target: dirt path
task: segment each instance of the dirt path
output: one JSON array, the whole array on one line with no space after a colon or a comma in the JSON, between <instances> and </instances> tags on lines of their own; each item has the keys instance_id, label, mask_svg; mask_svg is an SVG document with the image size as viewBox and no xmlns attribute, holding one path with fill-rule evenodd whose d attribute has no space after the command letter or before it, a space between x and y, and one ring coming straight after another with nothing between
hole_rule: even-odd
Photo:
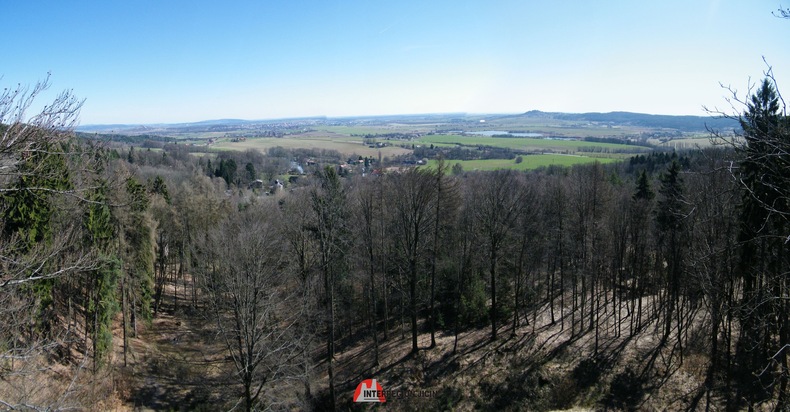
<instances>
[{"instance_id":1,"label":"dirt path","mask_svg":"<svg viewBox=\"0 0 790 412\"><path fill-rule=\"evenodd\" d=\"M138 336L129 340L128 367L122 368L127 388L122 389L126 403L135 410L193 410L210 405L220 408L234 396L227 394L235 389L227 373L231 366L227 363L225 345L219 340L211 321L203 317L198 309L182 304L176 310L173 305L172 290L167 290L158 314L149 325L138 325ZM119 350L116 362L123 364L122 341L116 346Z\"/></svg>"}]
</instances>

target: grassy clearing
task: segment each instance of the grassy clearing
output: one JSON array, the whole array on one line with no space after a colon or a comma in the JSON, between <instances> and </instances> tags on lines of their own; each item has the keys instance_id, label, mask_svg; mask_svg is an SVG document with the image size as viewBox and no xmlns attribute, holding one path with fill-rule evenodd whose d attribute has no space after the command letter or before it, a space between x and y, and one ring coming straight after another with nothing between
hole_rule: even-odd
<instances>
[{"instance_id":1,"label":"grassy clearing","mask_svg":"<svg viewBox=\"0 0 790 412\"><path fill-rule=\"evenodd\" d=\"M539 154L537 155L528 155L522 156L523 160L521 163L516 163L514 159L497 159L475 160L446 160L445 162L452 167L457 163L461 164L465 171L488 171L505 169L522 170L531 170L552 165L569 167L578 164L585 164L592 163L597 161L601 163L610 163L618 161L618 159L606 158L596 158L583 156L550 154ZM429 162L428 167L434 167L436 162L433 160Z\"/></svg>"},{"instance_id":2,"label":"grassy clearing","mask_svg":"<svg viewBox=\"0 0 790 412\"><path fill-rule=\"evenodd\" d=\"M567 152L576 152L582 149L596 149L600 148L603 151L626 151L634 153L651 151L644 147L620 144L590 142L577 140L559 140L535 138L503 138L480 136L442 135L428 135L418 141L423 144L455 144L473 146L491 146L507 148L515 150L534 151L540 151L553 150Z\"/></svg>"}]
</instances>

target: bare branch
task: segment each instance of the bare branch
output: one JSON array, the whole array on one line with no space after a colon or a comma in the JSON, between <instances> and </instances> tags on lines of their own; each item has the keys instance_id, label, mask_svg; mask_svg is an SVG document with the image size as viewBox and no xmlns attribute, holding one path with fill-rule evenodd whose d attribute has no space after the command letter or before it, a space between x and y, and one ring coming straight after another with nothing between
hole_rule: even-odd
<instances>
[{"instance_id":1,"label":"bare branch","mask_svg":"<svg viewBox=\"0 0 790 412\"><path fill-rule=\"evenodd\" d=\"M771 14L778 18L789 19L790 19L790 8L784 8L780 7L774 12Z\"/></svg>"}]
</instances>

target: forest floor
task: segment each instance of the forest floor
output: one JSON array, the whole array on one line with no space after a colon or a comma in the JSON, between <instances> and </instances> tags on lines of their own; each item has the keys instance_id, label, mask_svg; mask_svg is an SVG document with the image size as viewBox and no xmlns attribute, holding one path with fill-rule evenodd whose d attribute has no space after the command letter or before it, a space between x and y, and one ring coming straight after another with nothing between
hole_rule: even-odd
<instances>
[{"instance_id":1,"label":"forest floor","mask_svg":"<svg viewBox=\"0 0 790 412\"><path fill-rule=\"evenodd\" d=\"M381 343L379 367L373 365L373 349L370 337L337 355L337 402L341 409L362 409L352 401L355 388L364 379L375 378L385 391L391 391L392 396L386 400L387 408L395 410L530 410L542 411L559 410L574 411L597 410L694 410L698 406L704 408L704 399L699 402L707 359L690 349L681 365L671 342L660 349L660 333L651 325L629 338L627 324L623 325L620 336L616 336L613 323L609 323L608 333L599 332L597 354L595 350L595 334L592 330L570 334L570 319L566 317L564 328L559 318L552 324L549 312L545 306L528 325L524 322L512 333L512 320L504 322L495 341L490 340L491 326L461 332L458 338L457 349L453 353L454 333L436 332L436 347L430 349L430 333L420 333L418 341L420 350L417 356L410 355L411 341L408 331L393 330L389 340ZM323 385L328 385L325 375Z\"/></svg>"},{"instance_id":2,"label":"forest floor","mask_svg":"<svg viewBox=\"0 0 790 412\"><path fill-rule=\"evenodd\" d=\"M635 410L692 410L705 407L701 396L707 358L692 347L686 348L682 364L671 342L660 348L660 333L653 322L629 338L627 320L618 337L612 317L602 318L596 353L594 330L586 329L571 335L569 315L563 321L558 314L553 324L548 307L544 306L527 322L522 318L519 327L512 334L512 318L504 322L495 341L490 340L490 325L460 332L454 353L455 335L450 331L436 331L436 347L430 349L430 335L423 327L418 340L420 350L416 356L411 354L410 332L397 326L391 329L387 340L380 332L379 365L374 365L372 340L364 330L358 331L356 342L341 348L336 357L337 406L342 410L372 409L374 405L354 404L352 398L357 385L365 379L376 379L387 393L386 408L394 410L534 410L538 411ZM217 334L215 324L181 299L177 309L174 305L172 285L166 291L158 314L149 325L140 325L137 337L129 338L127 366L123 366L123 341L121 335L115 335L114 386L119 411L181 410L228 410L239 404L239 385L234 382L233 369L224 343ZM325 360L315 366L311 384L317 411L326 406L328 381ZM300 410L299 403L290 403L290 410Z\"/></svg>"}]
</instances>

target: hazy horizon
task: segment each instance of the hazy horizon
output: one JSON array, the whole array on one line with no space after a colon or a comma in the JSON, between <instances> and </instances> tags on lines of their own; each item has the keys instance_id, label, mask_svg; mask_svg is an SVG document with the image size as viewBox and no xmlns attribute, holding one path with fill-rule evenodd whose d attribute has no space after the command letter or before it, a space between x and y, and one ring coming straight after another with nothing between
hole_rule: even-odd
<instances>
[{"instance_id":1,"label":"hazy horizon","mask_svg":"<svg viewBox=\"0 0 790 412\"><path fill-rule=\"evenodd\" d=\"M131 123L126 122L118 123L90 123L80 122L76 129L103 126L157 126L161 125L168 126L173 125L209 123L234 122L267 122L307 120L314 119L370 119L394 117L411 117L428 116L432 117L451 116L455 115L478 118L481 120L503 116L518 116L534 111L546 113L573 114L595 114L628 113L653 116L671 116L682 117L686 116L703 117L709 116L705 113L698 115L667 115L651 113L642 113L620 110L616 110L604 112L576 112L554 111L550 112L538 109L530 109L521 112L503 113L481 113L459 112L415 113L391 113L383 114L334 116L320 115L271 118L261 118L255 119L234 117L211 119L202 119L193 121L173 122ZM714 113L709 115L715 117Z\"/></svg>"},{"instance_id":2,"label":"hazy horizon","mask_svg":"<svg viewBox=\"0 0 790 412\"><path fill-rule=\"evenodd\" d=\"M652 114L705 116L701 106L728 108L720 82L745 93L749 82L756 83L771 64L780 87L790 76L790 58L781 40L790 34L790 22L771 15L781 4L765 0L746 2L672 0L664 2L541 3L510 1L493 4L485 2L404 2L381 4L358 1L338 3L314 2L296 4L187 2L45 4L28 2L9 4L0 34L7 42L0 88L34 83L51 73L51 90L38 101L41 105L65 88L86 101L81 114L81 124L150 124L198 122L209 119L278 119L316 117L384 116L419 113L521 113L531 110L574 113L623 111Z\"/></svg>"}]
</instances>

